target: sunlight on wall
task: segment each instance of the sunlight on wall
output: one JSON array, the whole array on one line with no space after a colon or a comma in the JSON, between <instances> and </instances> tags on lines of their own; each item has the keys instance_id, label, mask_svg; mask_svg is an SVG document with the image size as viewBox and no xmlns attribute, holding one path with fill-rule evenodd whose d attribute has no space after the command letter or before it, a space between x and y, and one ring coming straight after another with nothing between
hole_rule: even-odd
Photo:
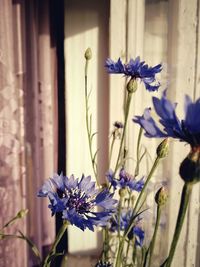
<instances>
[{"instance_id":1,"label":"sunlight on wall","mask_svg":"<svg viewBox=\"0 0 200 267\"><path fill-rule=\"evenodd\" d=\"M85 60L84 55L86 48L91 47L93 56L89 63L88 74L88 92L91 92L89 100L89 113L92 114L92 132L98 132L98 136L94 138L93 147L93 151L95 152L99 143L103 140L107 140L108 124L108 119L106 117L108 106L108 88L105 70L104 69L104 59L108 56L107 45L107 34L108 29L107 24L108 19L105 2L94 5L91 0L85 5L79 0L75 1L67 1L65 13L65 49L66 71L65 75L66 79L66 111L67 125L66 129L67 139L67 175L73 174L77 177L81 177L82 173L94 177L89 153L85 120L85 101L84 76ZM98 242L97 235L89 231L84 232L71 227L69 230L69 252L74 253L100 249ZM99 177L104 178L106 170L108 148L107 143L104 141L104 145L98 153Z\"/></svg>"}]
</instances>

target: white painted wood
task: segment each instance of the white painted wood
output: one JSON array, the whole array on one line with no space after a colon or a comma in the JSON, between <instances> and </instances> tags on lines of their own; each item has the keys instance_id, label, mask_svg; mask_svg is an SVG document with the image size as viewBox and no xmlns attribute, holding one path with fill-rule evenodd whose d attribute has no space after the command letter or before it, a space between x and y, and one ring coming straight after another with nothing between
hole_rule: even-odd
<instances>
[{"instance_id":1,"label":"white painted wood","mask_svg":"<svg viewBox=\"0 0 200 267\"><path fill-rule=\"evenodd\" d=\"M169 50L169 55L168 59L170 68L169 71L171 79L170 82L170 88L169 93L172 99L173 99L179 102L178 112L183 115L183 111L179 108L183 106L183 100L184 94L194 95L195 81L195 69L196 51L197 25L196 21L197 7L197 1L187 1L184 0L180 1L170 1L169 37L168 44ZM197 242L198 222L199 212L199 185L196 185L194 189L190 205L190 209L182 232L173 264L173 266L182 266L189 267L196 266L195 262ZM184 144L177 142L173 144L171 156L171 164L168 166L171 178L170 193L169 222L169 241L172 239L178 207L183 183L179 177L178 172L180 163L187 154L189 150L189 146L184 146Z\"/></svg>"},{"instance_id":2,"label":"white painted wood","mask_svg":"<svg viewBox=\"0 0 200 267\"><path fill-rule=\"evenodd\" d=\"M89 63L88 77L88 92L91 92L89 103L89 111L92 115L92 132L98 131L98 135L96 139L94 138L93 148L94 153L101 144L101 149L98 156L99 172L100 182L104 178L107 167L107 162L108 146L106 141L108 134L108 118L106 117L108 113L108 90L107 75L104 69L104 60L108 53L108 29L109 7L105 1L98 2L90 1L84 2L80 0L74 1L65 1L65 49L66 71L65 75L66 79L66 95L67 141L67 175L73 174L77 177L81 177L81 174L90 175L94 178L89 155L88 142L86 133L85 114L84 81L84 71L85 65L84 52L89 46L92 50L93 57ZM69 252L73 253L91 251L101 248L98 244L97 234L87 230L84 233L75 227L70 227L69 232Z\"/></svg>"},{"instance_id":3,"label":"white painted wood","mask_svg":"<svg viewBox=\"0 0 200 267\"><path fill-rule=\"evenodd\" d=\"M171 99L179 102L178 113L183 115L182 107L184 94L199 97L200 93L199 53L200 49L198 40L200 32L197 22L197 0L159 1L129 0L110 0L110 16L109 37L105 35L106 30L100 33L102 25L96 12L88 6L80 10L80 1L71 1L67 0L65 10L65 24L66 28L65 37L66 81L67 141L67 175L73 173L79 177L84 171L86 175L93 172L89 163L87 141L84 122L85 118L83 113L84 101L84 60L83 55L86 48L90 45L94 55L89 67L89 86L92 90L91 112L100 115L93 116L94 124L94 129L101 129L98 144L102 143L112 133L112 125L116 120L123 121L123 106L125 78L120 75L106 75L99 66L108 55L102 48L102 43L107 44L109 38L109 57L116 61L120 56L124 62L139 55L150 65L164 63L164 69L161 79L164 84L162 89L169 88L168 93ZM182 143L172 141L169 158L159 167L150 189L157 190L163 179L168 181L170 192L169 206L162 223L166 227L169 222L168 234L162 230L158 242L156 260L160 257L164 258L172 238L179 204L181 190L183 183L178 174L180 163L189 151L189 147ZM200 266L198 258L195 265L197 242L197 235L199 215L199 186L195 185L190 206L190 211L183 230L173 265L187 267ZM136 114L140 115L146 106L151 106L151 99L152 95L160 96L160 92L151 94L146 91L142 84L135 93L131 108L128 129L127 143L130 155L133 159L128 160L127 168L132 172L135 166L134 160L135 156L136 138L133 133L138 132L138 127L131 122L131 118ZM98 238L92 233L83 233L70 229L69 235L70 253L91 250L98 248ZM107 160L108 144L105 142L104 150L100 152L101 171L102 182L107 166ZM143 143L149 149L152 159L155 157L155 150L160 140L151 140L143 137ZM148 219L148 227L147 238L151 237L153 219ZM119 144L114 148L114 157L111 164L113 169ZM147 204L153 206L153 191L148 198ZM149 170L150 164L143 167L143 175ZM96 6L102 1L94 1ZM109 79L109 90L108 92L107 79ZM164 249L160 249L163 245L165 239ZM105 22L108 14L104 15ZM96 88L102 91L97 93ZM109 93L109 106L107 95ZM100 110L105 111L102 115Z\"/></svg>"},{"instance_id":4,"label":"white painted wood","mask_svg":"<svg viewBox=\"0 0 200 267\"><path fill-rule=\"evenodd\" d=\"M120 57L124 61L126 58L126 0L110 0L110 18L109 41L109 57L116 61ZM109 112L110 136L113 129L113 124L115 121L119 121L123 122L124 118L123 107L123 101L125 93L124 91L125 81L124 77L120 75L109 75L109 100L110 98L109 105ZM119 148L120 140L117 140L114 147L112 159L111 163L110 168L114 169L117 157L117 153Z\"/></svg>"},{"instance_id":5,"label":"white painted wood","mask_svg":"<svg viewBox=\"0 0 200 267\"><path fill-rule=\"evenodd\" d=\"M139 87L138 90L135 94L133 99L133 103L131 111L132 116L138 114L142 114L145 108L152 106L152 96L160 96L163 89L166 84L166 72L167 38L168 24L167 26L168 18L167 7L168 3L163 1L159 2L155 1L129 1L128 32L128 45L127 47L129 56L135 57L139 55L141 59L151 66L162 63L165 69L159 77L162 85L158 92L148 92L142 83ZM155 173L148 188L148 196L146 205L150 208L144 216L144 221L146 244L148 245L151 238L155 221L156 207L154 199L155 193L162 184L163 180L167 181L167 176L163 175L163 166L164 162L162 161ZM140 177L148 174L156 155L156 149L161 140L145 138L143 135L142 142L143 146L148 149L149 157L141 164L140 173ZM139 127L131 122L130 121L128 136L128 144L132 154L135 159L137 137L136 133L139 131ZM165 235L165 228L160 228L160 230L155 251L154 262L155 266L158 266L162 258L166 253L166 246L163 247L159 239ZM129 163L128 167L133 170L134 165ZM162 226L165 222L162 218Z\"/></svg>"}]
</instances>

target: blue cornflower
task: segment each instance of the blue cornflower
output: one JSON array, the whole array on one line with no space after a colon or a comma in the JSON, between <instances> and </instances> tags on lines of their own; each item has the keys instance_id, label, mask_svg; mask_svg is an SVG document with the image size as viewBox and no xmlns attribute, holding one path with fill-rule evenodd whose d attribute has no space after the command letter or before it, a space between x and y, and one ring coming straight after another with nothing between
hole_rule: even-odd
<instances>
[{"instance_id":1,"label":"blue cornflower","mask_svg":"<svg viewBox=\"0 0 200 267\"><path fill-rule=\"evenodd\" d=\"M115 62L112 60L108 58L106 61L105 66L108 72L108 73L119 74L124 74L124 75L129 77L132 79L139 79L143 82L145 86L148 91L155 91L159 89L160 84L156 79L156 77L155 77L157 73L161 72L162 68L162 67L161 63L153 67L149 67L145 62L146 61L140 61L140 57L136 57L136 59L135 60L131 59L130 60L127 64L123 64L120 58L119 58L117 62Z\"/></svg>"},{"instance_id":2,"label":"blue cornflower","mask_svg":"<svg viewBox=\"0 0 200 267\"><path fill-rule=\"evenodd\" d=\"M141 247L143 244L144 239L145 235L144 231L142 229L139 225L140 218L139 217L136 223L131 230L128 235L128 237L130 240L134 238L135 236L135 245ZM120 229L121 231L125 231L128 228L132 214L132 211L130 210L122 210L120 216ZM110 225L109 230L112 232L118 232L119 228L119 222L118 215L116 215L112 217L110 221Z\"/></svg>"},{"instance_id":3,"label":"blue cornflower","mask_svg":"<svg viewBox=\"0 0 200 267\"><path fill-rule=\"evenodd\" d=\"M152 117L149 109L145 109L143 116L135 116L133 121L139 124L145 131L145 135L148 137L170 137L184 141L188 143L193 147L199 147L200 145L200 98L193 103L191 99L187 94L185 97L185 119L181 120L177 117L175 110L177 104L173 103L167 99L166 94L166 89L162 95L161 99L153 97L153 102L154 108L160 119L159 121L163 127L163 129L160 129Z\"/></svg>"},{"instance_id":4,"label":"blue cornflower","mask_svg":"<svg viewBox=\"0 0 200 267\"><path fill-rule=\"evenodd\" d=\"M62 212L63 216L63 219L67 220L70 224L75 225L82 230L84 230L87 228L93 231L94 230L93 225L105 225L108 220L112 215L116 208L117 200L113 199L113 195L107 189L103 190L99 190L95 189L95 182L91 181L91 176L85 177L84 175L80 180L75 179L73 175L69 178L65 176L56 174L53 177L46 180L44 184L38 193L38 197L48 197L51 204L48 206L51 210L53 215L57 212ZM97 212L93 211L96 207L100 207L101 211Z\"/></svg>"},{"instance_id":5,"label":"blue cornflower","mask_svg":"<svg viewBox=\"0 0 200 267\"><path fill-rule=\"evenodd\" d=\"M106 176L111 185L115 189L118 187L122 189L128 187L131 191L135 191L140 192L142 189L144 185L144 177L137 181L134 176L133 176L127 172L126 172L124 168L122 168L119 173L119 179L116 179L112 170L109 170Z\"/></svg>"},{"instance_id":6,"label":"blue cornflower","mask_svg":"<svg viewBox=\"0 0 200 267\"><path fill-rule=\"evenodd\" d=\"M97 267L112 267L113 266L110 262L100 261L94 266Z\"/></svg>"},{"instance_id":7,"label":"blue cornflower","mask_svg":"<svg viewBox=\"0 0 200 267\"><path fill-rule=\"evenodd\" d=\"M120 182L115 178L114 177L114 172L110 169L106 174L107 179L112 187L113 187L115 191L117 187L118 186L118 182Z\"/></svg>"}]
</instances>

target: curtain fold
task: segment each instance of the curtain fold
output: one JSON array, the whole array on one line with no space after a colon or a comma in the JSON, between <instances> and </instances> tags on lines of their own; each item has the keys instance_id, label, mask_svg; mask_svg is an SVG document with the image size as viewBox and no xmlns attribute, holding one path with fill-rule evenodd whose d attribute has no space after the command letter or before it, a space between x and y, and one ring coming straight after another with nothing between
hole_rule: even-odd
<instances>
[{"instance_id":1,"label":"curtain fold","mask_svg":"<svg viewBox=\"0 0 200 267\"><path fill-rule=\"evenodd\" d=\"M22 208L29 208L29 213L26 219L21 220L16 224L8 229L10 234L20 230L30 236L42 252L43 247L48 247L53 241L55 232L54 219L50 215L47 202L37 198L37 191L42 185L44 180L53 174L57 169L57 109L56 86L57 82L56 55L56 47L52 44L51 19L49 13L49 1L44 1L2 0L0 3L0 197L1 201L0 212L0 228ZM26 256L26 247L22 240L0 240L0 266L9 267L16 266L14 267L32 266L32 256Z\"/></svg>"}]
</instances>

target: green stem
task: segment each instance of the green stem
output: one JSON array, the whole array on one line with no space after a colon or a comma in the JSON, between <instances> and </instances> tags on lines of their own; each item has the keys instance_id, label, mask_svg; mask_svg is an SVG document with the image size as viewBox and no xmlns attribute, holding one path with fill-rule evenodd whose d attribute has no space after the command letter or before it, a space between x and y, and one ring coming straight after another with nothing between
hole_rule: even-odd
<instances>
[{"instance_id":1,"label":"green stem","mask_svg":"<svg viewBox=\"0 0 200 267\"><path fill-rule=\"evenodd\" d=\"M103 245L103 254L102 258L104 262L107 262L109 259L109 234L107 226L104 230L103 228L103 240L104 238Z\"/></svg>"},{"instance_id":2,"label":"green stem","mask_svg":"<svg viewBox=\"0 0 200 267\"><path fill-rule=\"evenodd\" d=\"M121 195L120 196L118 207L118 238L120 242L120 228L121 220L120 219L122 218L120 218L122 207L122 199L123 199Z\"/></svg>"},{"instance_id":3,"label":"green stem","mask_svg":"<svg viewBox=\"0 0 200 267\"><path fill-rule=\"evenodd\" d=\"M113 133L112 138L113 136L110 148L109 159L109 165L108 166L110 167L112 155L114 145L115 141L115 137Z\"/></svg>"},{"instance_id":4,"label":"green stem","mask_svg":"<svg viewBox=\"0 0 200 267\"><path fill-rule=\"evenodd\" d=\"M119 152L118 150L118 155L116 163L114 172L113 177L115 177L116 172L117 172L120 159L122 151L125 135L127 126L128 118L130 108L131 98L132 100L132 95L133 93L132 92L128 92L128 93L125 109L125 113L124 126L121 140L120 145Z\"/></svg>"},{"instance_id":5,"label":"green stem","mask_svg":"<svg viewBox=\"0 0 200 267\"><path fill-rule=\"evenodd\" d=\"M140 146L142 135L143 129L144 128L140 127L139 133L137 141L137 147L136 154L136 158L137 162L136 160L135 176L137 176L139 173L140 155Z\"/></svg>"},{"instance_id":6,"label":"green stem","mask_svg":"<svg viewBox=\"0 0 200 267\"><path fill-rule=\"evenodd\" d=\"M156 169L161 158L157 156L154 162L150 172L149 175L148 175L143 187L139 195L134 208L134 212L136 215L138 207L143 196L146 188L150 180Z\"/></svg>"},{"instance_id":7,"label":"green stem","mask_svg":"<svg viewBox=\"0 0 200 267\"><path fill-rule=\"evenodd\" d=\"M132 261L135 267L137 256L137 245L136 247L135 242L134 240L133 247L132 260Z\"/></svg>"},{"instance_id":8,"label":"green stem","mask_svg":"<svg viewBox=\"0 0 200 267\"><path fill-rule=\"evenodd\" d=\"M40 265L42 261L41 258L40 253L38 249L34 243L26 236L21 232L20 231L20 235L12 234L8 234L0 233L0 240L5 239L12 238L16 238L26 241L28 245L32 251L37 260L39 265Z\"/></svg>"},{"instance_id":9,"label":"green stem","mask_svg":"<svg viewBox=\"0 0 200 267\"><path fill-rule=\"evenodd\" d=\"M58 244L63 236L67 228L68 224L68 222L66 221L64 221L62 226L59 231L54 242L50 251L45 259L43 267L49 267L51 262L50 258L56 253L56 248Z\"/></svg>"},{"instance_id":10,"label":"green stem","mask_svg":"<svg viewBox=\"0 0 200 267\"><path fill-rule=\"evenodd\" d=\"M87 83L87 79L88 65L88 61L90 60L86 60L85 67L85 99L86 115L86 125L87 133L89 148L90 159L91 159L93 171L96 179L97 184L99 185L98 179L97 176L97 172L96 165L92 150L92 146L91 131L89 121L89 115L88 111L89 109L88 104L88 100Z\"/></svg>"},{"instance_id":11,"label":"green stem","mask_svg":"<svg viewBox=\"0 0 200 267\"><path fill-rule=\"evenodd\" d=\"M128 227L124 233L124 235L121 240L119 246L117 254L116 267L120 267L120 262L121 256L123 249L124 243L127 236L131 230L134 225L134 221L137 216L136 215L138 211L139 210L137 210L140 203L140 201L145 191L147 185L155 171L157 166L158 166L159 160L160 162L160 157L157 156L152 167L150 172L147 178L143 188L141 191L136 203L135 207L134 208L134 213L130 221L130 223Z\"/></svg>"},{"instance_id":12,"label":"green stem","mask_svg":"<svg viewBox=\"0 0 200 267\"><path fill-rule=\"evenodd\" d=\"M115 267L120 267L121 265L121 257L122 253L125 240L125 238L127 237L123 236L121 241L120 241L117 253L116 263Z\"/></svg>"},{"instance_id":13,"label":"green stem","mask_svg":"<svg viewBox=\"0 0 200 267\"><path fill-rule=\"evenodd\" d=\"M193 183L191 182L185 182L184 186L183 186L180 204L179 211L177 219L176 226L171 245L169 255L166 261L160 266L165 267L170 267L173 260L174 255L181 231L185 217L188 205L192 190L193 186Z\"/></svg>"},{"instance_id":14,"label":"green stem","mask_svg":"<svg viewBox=\"0 0 200 267\"><path fill-rule=\"evenodd\" d=\"M156 222L153 235L148 251L149 251L149 261L148 266L150 267L151 265L152 256L154 251L156 237L157 235L159 224L160 223L161 211L162 209L160 205L157 206L157 211Z\"/></svg>"},{"instance_id":15,"label":"green stem","mask_svg":"<svg viewBox=\"0 0 200 267\"><path fill-rule=\"evenodd\" d=\"M131 241L129 238L126 250L125 262L125 266L127 264L128 256L130 247L130 243Z\"/></svg>"},{"instance_id":16,"label":"green stem","mask_svg":"<svg viewBox=\"0 0 200 267\"><path fill-rule=\"evenodd\" d=\"M25 218L24 217L28 212L28 210L26 209L22 209L15 215L17 216L15 216L4 225L0 230L1 233L4 229L5 228L9 227L10 226L14 223L19 219Z\"/></svg>"}]
</instances>

